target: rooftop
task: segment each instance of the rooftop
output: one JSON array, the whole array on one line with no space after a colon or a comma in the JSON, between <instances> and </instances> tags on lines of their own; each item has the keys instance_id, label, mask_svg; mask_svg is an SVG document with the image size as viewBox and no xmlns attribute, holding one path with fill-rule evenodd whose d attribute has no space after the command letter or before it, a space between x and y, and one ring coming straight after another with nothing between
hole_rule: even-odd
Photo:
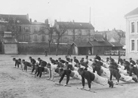
<instances>
[{"instance_id":1,"label":"rooftop","mask_svg":"<svg viewBox=\"0 0 138 98\"><path fill-rule=\"evenodd\" d=\"M28 18L28 15L16 15L4 14L0 14L0 23L11 23L24 24L29 24L30 22Z\"/></svg>"},{"instance_id":2,"label":"rooftop","mask_svg":"<svg viewBox=\"0 0 138 98\"><path fill-rule=\"evenodd\" d=\"M132 11L125 15L126 16L138 15L138 8L137 8L133 10Z\"/></svg>"},{"instance_id":3,"label":"rooftop","mask_svg":"<svg viewBox=\"0 0 138 98\"><path fill-rule=\"evenodd\" d=\"M95 28L91 25L93 24L88 23L78 22L56 22L59 26L60 28L71 29L93 29Z\"/></svg>"}]
</instances>

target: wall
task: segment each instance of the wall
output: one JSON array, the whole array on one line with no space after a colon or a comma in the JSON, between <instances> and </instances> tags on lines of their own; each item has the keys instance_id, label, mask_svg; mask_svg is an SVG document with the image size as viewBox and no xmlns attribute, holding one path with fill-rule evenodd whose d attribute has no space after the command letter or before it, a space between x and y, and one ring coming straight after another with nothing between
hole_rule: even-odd
<instances>
[{"instance_id":1,"label":"wall","mask_svg":"<svg viewBox=\"0 0 138 98\"><path fill-rule=\"evenodd\" d=\"M44 54L44 51L47 50L48 52L49 48L49 45L45 43L18 43L18 48L19 54ZM59 45L59 54L61 54L66 55L68 51L69 47L70 49L69 45ZM56 53L56 45L55 44L51 44L51 49L50 47L51 54L55 55Z\"/></svg>"},{"instance_id":2,"label":"wall","mask_svg":"<svg viewBox=\"0 0 138 98\"><path fill-rule=\"evenodd\" d=\"M94 32L94 30L82 29L76 29L74 30L75 32L74 31L75 35L73 34L73 30L72 29L68 29L70 30L67 30L61 38L60 41L62 43L70 43L74 41L87 41ZM56 40L57 36L55 33L53 38Z\"/></svg>"},{"instance_id":3,"label":"wall","mask_svg":"<svg viewBox=\"0 0 138 98\"><path fill-rule=\"evenodd\" d=\"M18 54L18 51L17 44L4 44L4 53L7 54Z\"/></svg>"},{"instance_id":4,"label":"wall","mask_svg":"<svg viewBox=\"0 0 138 98\"><path fill-rule=\"evenodd\" d=\"M130 48L131 48L130 44L130 40L133 39L134 39L138 40L138 34L137 29L134 30L136 31L135 34L131 34L131 22L138 22L138 15L135 16L132 16L126 17L126 57L128 58L133 57L131 58L136 58L137 60L138 55L138 51L137 50L133 52L131 52ZM135 28L137 28L138 28L137 24L135 24ZM138 45L134 46L137 47Z\"/></svg>"},{"instance_id":5,"label":"wall","mask_svg":"<svg viewBox=\"0 0 138 98\"><path fill-rule=\"evenodd\" d=\"M43 42L48 43L49 35L43 34L34 34L30 35L30 37L31 41L29 42L40 42L38 43Z\"/></svg>"}]
</instances>

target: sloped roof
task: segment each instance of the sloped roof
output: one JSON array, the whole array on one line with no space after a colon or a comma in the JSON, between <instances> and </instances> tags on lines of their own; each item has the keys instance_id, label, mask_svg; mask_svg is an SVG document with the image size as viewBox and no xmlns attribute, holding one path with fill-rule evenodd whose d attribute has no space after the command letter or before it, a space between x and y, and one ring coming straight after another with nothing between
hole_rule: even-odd
<instances>
[{"instance_id":1,"label":"sloped roof","mask_svg":"<svg viewBox=\"0 0 138 98\"><path fill-rule=\"evenodd\" d=\"M95 28L91 25L93 24L88 23L76 22L57 22L57 24L58 24L60 28L71 29L93 29Z\"/></svg>"},{"instance_id":2,"label":"sloped roof","mask_svg":"<svg viewBox=\"0 0 138 98\"><path fill-rule=\"evenodd\" d=\"M93 39L99 42L101 42L105 41L103 35L101 34L94 34L92 37Z\"/></svg>"},{"instance_id":3,"label":"sloped roof","mask_svg":"<svg viewBox=\"0 0 138 98\"><path fill-rule=\"evenodd\" d=\"M111 42L111 45L114 47L123 47L123 45L118 42Z\"/></svg>"},{"instance_id":4,"label":"sloped roof","mask_svg":"<svg viewBox=\"0 0 138 98\"><path fill-rule=\"evenodd\" d=\"M76 42L72 42L78 47L91 47L91 44L89 42L83 41L84 42L74 41Z\"/></svg>"},{"instance_id":5,"label":"sloped roof","mask_svg":"<svg viewBox=\"0 0 138 98\"><path fill-rule=\"evenodd\" d=\"M11 21L12 21L19 24L29 24L30 23L27 17L29 16L25 15L16 15L4 14L0 14L0 20L5 21L7 21L9 23Z\"/></svg>"},{"instance_id":6,"label":"sloped roof","mask_svg":"<svg viewBox=\"0 0 138 98\"><path fill-rule=\"evenodd\" d=\"M138 15L138 6L137 8L133 10L124 16L127 16Z\"/></svg>"},{"instance_id":7,"label":"sloped roof","mask_svg":"<svg viewBox=\"0 0 138 98\"><path fill-rule=\"evenodd\" d=\"M112 46L109 42L105 40L106 41L100 42L94 41L90 41L90 44L93 46Z\"/></svg>"},{"instance_id":8,"label":"sloped roof","mask_svg":"<svg viewBox=\"0 0 138 98\"><path fill-rule=\"evenodd\" d=\"M31 22L32 25L47 25L45 23L41 22Z\"/></svg>"},{"instance_id":9,"label":"sloped roof","mask_svg":"<svg viewBox=\"0 0 138 98\"><path fill-rule=\"evenodd\" d=\"M121 43L123 45L127 44L125 42L125 38L121 38L120 44Z\"/></svg>"}]
</instances>

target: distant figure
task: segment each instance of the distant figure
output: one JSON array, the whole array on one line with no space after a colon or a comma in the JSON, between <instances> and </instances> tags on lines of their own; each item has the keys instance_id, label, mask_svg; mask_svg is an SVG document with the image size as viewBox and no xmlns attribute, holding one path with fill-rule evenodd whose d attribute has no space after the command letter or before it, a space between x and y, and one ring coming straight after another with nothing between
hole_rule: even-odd
<instances>
[{"instance_id":1,"label":"distant figure","mask_svg":"<svg viewBox=\"0 0 138 98\"><path fill-rule=\"evenodd\" d=\"M47 56L47 50L45 50L45 56Z\"/></svg>"}]
</instances>

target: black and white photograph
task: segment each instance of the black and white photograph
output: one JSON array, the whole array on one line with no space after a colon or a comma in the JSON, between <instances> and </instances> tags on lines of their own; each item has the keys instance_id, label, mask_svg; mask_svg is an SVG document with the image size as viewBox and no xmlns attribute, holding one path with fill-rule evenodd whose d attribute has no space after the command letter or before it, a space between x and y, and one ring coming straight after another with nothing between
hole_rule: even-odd
<instances>
[{"instance_id":1,"label":"black and white photograph","mask_svg":"<svg viewBox=\"0 0 138 98\"><path fill-rule=\"evenodd\" d=\"M138 98L138 0L0 0L0 64L0 98Z\"/></svg>"}]
</instances>

